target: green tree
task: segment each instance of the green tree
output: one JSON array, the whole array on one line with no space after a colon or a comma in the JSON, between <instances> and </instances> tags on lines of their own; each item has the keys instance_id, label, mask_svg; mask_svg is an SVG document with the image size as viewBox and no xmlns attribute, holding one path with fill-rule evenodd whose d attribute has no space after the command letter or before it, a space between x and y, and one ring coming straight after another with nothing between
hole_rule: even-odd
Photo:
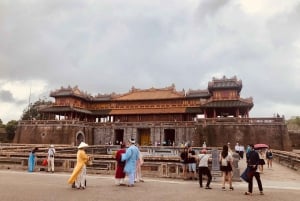
<instances>
[{"instance_id":1,"label":"green tree","mask_svg":"<svg viewBox=\"0 0 300 201\"><path fill-rule=\"evenodd\" d=\"M8 141L12 141L14 138L18 123L18 121L14 120L10 120L12 121L9 121L6 125L5 129L7 134L7 139Z\"/></svg>"},{"instance_id":2,"label":"green tree","mask_svg":"<svg viewBox=\"0 0 300 201\"><path fill-rule=\"evenodd\" d=\"M32 104L32 102L29 106L29 107L24 110L22 115L21 120L30 120L34 119L39 120L42 118L41 113L39 113L39 108L45 107L46 106L52 104L52 102L50 101L43 100L39 99L39 100Z\"/></svg>"},{"instance_id":3,"label":"green tree","mask_svg":"<svg viewBox=\"0 0 300 201\"><path fill-rule=\"evenodd\" d=\"M300 117L296 117L295 122L299 127L300 125Z\"/></svg>"},{"instance_id":4,"label":"green tree","mask_svg":"<svg viewBox=\"0 0 300 201\"><path fill-rule=\"evenodd\" d=\"M4 125L2 119L0 119L0 128L5 128L5 123Z\"/></svg>"}]
</instances>

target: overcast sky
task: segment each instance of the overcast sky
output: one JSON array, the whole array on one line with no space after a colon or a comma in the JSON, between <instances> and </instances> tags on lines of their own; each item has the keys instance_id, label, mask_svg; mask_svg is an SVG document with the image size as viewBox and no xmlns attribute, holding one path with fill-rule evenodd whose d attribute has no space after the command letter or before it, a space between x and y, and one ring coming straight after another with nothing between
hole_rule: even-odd
<instances>
[{"instance_id":1,"label":"overcast sky","mask_svg":"<svg viewBox=\"0 0 300 201\"><path fill-rule=\"evenodd\" d=\"M28 103L43 99L52 100L48 93L61 87L76 86L92 95L112 93L127 93L132 86L143 89L168 87L174 83L178 91L193 89L207 89L207 84L214 77L218 78L235 76L243 81L242 98L253 97L254 105L249 117L272 117L275 112L288 118L300 115L300 6L300 0L156 0L12 0L0 0L0 118L5 123L11 120L19 120Z\"/></svg>"}]
</instances>

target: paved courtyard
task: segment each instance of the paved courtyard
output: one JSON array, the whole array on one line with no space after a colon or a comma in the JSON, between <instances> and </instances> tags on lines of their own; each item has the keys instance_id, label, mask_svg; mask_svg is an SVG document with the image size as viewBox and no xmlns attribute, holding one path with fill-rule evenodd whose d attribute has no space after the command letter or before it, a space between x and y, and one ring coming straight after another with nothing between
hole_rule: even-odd
<instances>
[{"instance_id":1,"label":"paved courtyard","mask_svg":"<svg viewBox=\"0 0 300 201\"><path fill-rule=\"evenodd\" d=\"M284 201L294 201L300 198L300 174L294 171L280 165L274 164L272 169L265 169L262 179L265 195L259 195L256 182L254 179L254 191L252 196L246 196L242 194L247 190L247 184L244 182L234 182L234 191L221 191L221 186L220 181L213 181L211 185L212 190L208 190L199 188L198 181L185 181L177 179L168 179L146 178L144 183L137 183L135 187L115 186L113 176L101 175L88 175L87 180L87 188L83 190L72 189L67 183L67 180L70 175L69 173L56 173L36 172L32 173L10 170L0 170L0 197L1 201L80 201L111 201L120 200L125 201L129 200L140 201L157 201L161 200L166 201L192 201L199 200L203 201L214 200L224 200L239 201L243 200Z\"/></svg>"}]
</instances>

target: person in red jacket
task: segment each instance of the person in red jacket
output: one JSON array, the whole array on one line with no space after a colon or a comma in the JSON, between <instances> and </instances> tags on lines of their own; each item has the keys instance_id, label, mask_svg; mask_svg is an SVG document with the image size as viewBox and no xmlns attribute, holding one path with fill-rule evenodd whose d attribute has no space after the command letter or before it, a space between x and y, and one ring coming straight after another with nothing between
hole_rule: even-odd
<instances>
[{"instance_id":1,"label":"person in red jacket","mask_svg":"<svg viewBox=\"0 0 300 201\"><path fill-rule=\"evenodd\" d=\"M121 149L117 151L116 156L117 166L115 174L115 181L116 185L125 185L124 180L126 173L125 175L124 169L125 165L125 161L121 161L121 155L126 152L125 146L126 148L125 144L121 144Z\"/></svg>"}]
</instances>

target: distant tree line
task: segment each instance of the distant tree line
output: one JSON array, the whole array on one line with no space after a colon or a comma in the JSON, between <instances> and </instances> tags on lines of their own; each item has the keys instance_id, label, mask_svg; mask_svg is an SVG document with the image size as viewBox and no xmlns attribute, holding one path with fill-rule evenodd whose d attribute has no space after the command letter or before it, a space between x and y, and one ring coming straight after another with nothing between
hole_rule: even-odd
<instances>
[{"instance_id":1,"label":"distant tree line","mask_svg":"<svg viewBox=\"0 0 300 201\"><path fill-rule=\"evenodd\" d=\"M44 107L53 103L50 101L42 100L40 99L34 103L30 104L26 109L24 109L21 117L20 120L31 120L35 119L38 120L42 118L42 116L39 112L39 108ZM14 138L16 130L17 130L18 121L16 120L12 120L7 123L8 124L3 124L3 122L1 118L0 119L0 129L5 130L5 133L2 133L2 136L0 136L0 142L12 142Z\"/></svg>"},{"instance_id":2,"label":"distant tree line","mask_svg":"<svg viewBox=\"0 0 300 201\"><path fill-rule=\"evenodd\" d=\"M287 124L291 124L295 125L300 126L300 117L297 117L287 120Z\"/></svg>"}]
</instances>

